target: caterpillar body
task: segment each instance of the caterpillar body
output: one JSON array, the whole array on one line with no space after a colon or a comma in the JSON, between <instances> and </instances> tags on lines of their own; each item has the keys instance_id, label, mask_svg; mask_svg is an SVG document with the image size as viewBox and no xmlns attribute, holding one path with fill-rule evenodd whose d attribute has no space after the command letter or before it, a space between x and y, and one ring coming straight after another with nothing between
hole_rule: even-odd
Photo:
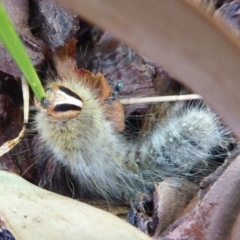
<instances>
[{"instance_id":1,"label":"caterpillar body","mask_svg":"<svg viewBox=\"0 0 240 240\"><path fill-rule=\"evenodd\" d=\"M99 99L99 91L83 78L79 81L74 78L51 81L46 87L47 98L42 102L35 101L38 111L35 118L35 125L40 137L40 142L45 152L53 155L53 161L66 167L77 180L82 191L95 196L107 198L121 198L123 193L130 194L138 190L144 190L144 186L169 176L179 176L206 175L211 168L213 158L218 158L220 154L227 154L229 146L234 142L231 133L221 122L219 118L210 108L203 104L185 106L181 103L176 103L164 120L159 120L153 130L143 139L136 142L128 140L117 131L112 121L108 119L103 103Z\"/></svg>"}]
</instances>

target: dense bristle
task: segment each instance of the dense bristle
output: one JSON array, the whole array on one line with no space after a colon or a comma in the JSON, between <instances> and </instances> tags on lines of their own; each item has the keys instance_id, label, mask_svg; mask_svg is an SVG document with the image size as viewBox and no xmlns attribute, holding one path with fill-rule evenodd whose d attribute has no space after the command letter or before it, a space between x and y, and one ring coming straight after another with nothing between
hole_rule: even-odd
<instances>
[{"instance_id":1,"label":"dense bristle","mask_svg":"<svg viewBox=\"0 0 240 240\"><path fill-rule=\"evenodd\" d=\"M116 132L112 124L105 115L103 107L99 101L95 90L89 85L83 81L77 81L73 79L53 82L46 87L50 88L54 85L59 84L66 94L71 93L71 97L79 96L82 102L82 110L75 118L64 121L53 119L47 116L44 110L40 110L36 117L36 127L39 133L41 142L46 152L53 154L55 163L65 166L77 180L79 184L79 189L94 196L100 196L106 198L121 198L122 194L133 193L138 190L144 190L145 183L157 181L168 176L175 176L206 175L213 164L212 159L219 157L219 154L227 154L229 145L233 142L230 131L223 125L216 114L209 108L202 103L196 106L192 105L186 107L181 103L177 103L167 115L167 117L159 122L155 127L153 132L149 133L144 140L139 143L128 142L123 136Z\"/></svg>"},{"instance_id":2,"label":"dense bristle","mask_svg":"<svg viewBox=\"0 0 240 240\"><path fill-rule=\"evenodd\" d=\"M40 136L41 142L44 146L46 151L52 152L55 158L55 161L62 165L67 167L74 176L78 179L81 190L96 196L102 196L106 198L112 197L120 198L124 192L130 192L134 187L137 179L136 174L131 172L124 168L124 162L123 160L126 155L128 143L119 135L115 131L110 121L106 119L102 106L97 99L95 91L87 83L71 80L58 82L63 86L78 93L81 97L83 104L83 108L81 112L76 118L65 121L57 121L48 117L45 111L40 111L36 116L36 127Z\"/></svg>"},{"instance_id":3,"label":"dense bristle","mask_svg":"<svg viewBox=\"0 0 240 240\"><path fill-rule=\"evenodd\" d=\"M207 174L213 169L214 163L213 159L219 159L223 156L226 157L229 147L234 141L230 131L220 120L218 116L208 107L202 103L196 106L192 105L187 106L182 106L182 103L177 103L170 112L168 112L167 117L156 126L154 130L141 145L140 149L139 166L146 170L144 174L151 178L156 179L163 178L167 176L179 176L194 177L198 178ZM151 168L156 173L150 176L151 174Z\"/></svg>"}]
</instances>

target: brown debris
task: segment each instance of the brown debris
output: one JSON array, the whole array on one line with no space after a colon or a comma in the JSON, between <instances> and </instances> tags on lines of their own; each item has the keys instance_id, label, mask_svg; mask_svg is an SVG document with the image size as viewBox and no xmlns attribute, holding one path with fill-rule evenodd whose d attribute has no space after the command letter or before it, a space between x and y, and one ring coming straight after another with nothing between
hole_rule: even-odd
<instances>
[{"instance_id":1,"label":"brown debris","mask_svg":"<svg viewBox=\"0 0 240 240\"><path fill-rule=\"evenodd\" d=\"M161 235L155 238L156 239L166 240L179 239L219 240L234 239L239 239L240 235L239 228L236 227L239 222L239 215L240 205L238 197L240 193L240 180L239 176L240 162L240 156L238 155L234 161L231 161L232 156L228 160L230 163L225 170L220 175L221 169L217 174L217 178L213 185L210 185L208 191L203 194L200 200L198 206L192 211L174 223ZM234 227L232 231L232 226Z\"/></svg>"},{"instance_id":2,"label":"brown debris","mask_svg":"<svg viewBox=\"0 0 240 240\"><path fill-rule=\"evenodd\" d=\"M155 190L153 195L153 199L146 198L146 195L141 195L141 198L137 202L137 206L132 208L128 216L128 221L142 231L146 233L155 237L159 236L169 225L179 218L183 211L194 197L198 190L198 186L196 184L192 183L185 179L171 177L155 185ZM148 209L152 207L150 206L153 205L153 209Z\"/></svg>"},{"instance_id":3,"label":"brown debris","mask_svg":"<svg viewBox=\"0 0 240 240\"><path fill-rule=\"evenodd\" d=\"M157 227L154 236L158 236L160 234L172 223L179 217L182 212L192 199L198 190L198 186L195 184L184 179L176 178L169 178L164 181L159 183L156 188L154 195L154 210L155 208L153 219L156 217L158 221Z\"/></svg>"},{"instance_id":4,"label":"brown debris","mask_svg":"<svg viewBox=\"0 0 240 240\"><path fill-rule=\"evenodd\" d=\"M42 63L44 59L43 52L43 47L40 41L35 38L32 34L29 28L28 23L28 14L29 10L28 5L28 0L3 0L3 4L13 23L19 35L19 36L23 43L32 62L35 67ZM17 67L15 63L1 43L0 44L0 71L7 73L15 77L21 78L22 74L18 67Z\"/></svg>"},{"instance_id":5,"label":"brown debris","mask_svg":"<svg viewBox=\"0 0 240 240\"><path fill-rule=\"evenodd\" d=\"M67 10L59 6L52 1L44 0L39 1L37 0L30 0L30 21L31 25L37 32L37 36L44 41L49 48L53 50L58 47L64 45L66 41L74 37L79 29L79 21L77 17L72 14Z\"/></svg>"}]
</instances>

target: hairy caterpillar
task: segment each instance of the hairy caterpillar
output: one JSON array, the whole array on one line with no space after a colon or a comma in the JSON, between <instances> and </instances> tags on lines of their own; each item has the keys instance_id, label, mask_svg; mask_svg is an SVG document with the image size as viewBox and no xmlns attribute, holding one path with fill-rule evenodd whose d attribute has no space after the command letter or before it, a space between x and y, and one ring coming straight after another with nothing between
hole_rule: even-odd
<instances>
[{"instance_id":1,"label":"hairy caterpillar","mask_svg":"<svg viewBox=\"0 0 240 240\"><path fill-rule=\"evenodd\" d=\"M226 156L229 146L234 142L231 133L221 122L216 114L208 107L202 103L194 105L185 106L181 103L176 103L169 112L166 118L157 122L153 131L140 141L134 142L126 139L117 131L116 127L108 116L105 107L106 101L99 97L101 89L83 77L78 78L71 77L67 79L51 81L46 87L47 98L42 102L35 101L39 111L35 118L35 127L38 131L45 153L52 154L55 163L65 166L77 180L82 191L92 195L107 198L121 198L123 193L133 193L138 190L144 190L144 186L169 176L179 176L206 175L213 164L212 159L217 158L222 154ZM118 113L112 112L113 115Z\"/></svg>"}]
</instances>

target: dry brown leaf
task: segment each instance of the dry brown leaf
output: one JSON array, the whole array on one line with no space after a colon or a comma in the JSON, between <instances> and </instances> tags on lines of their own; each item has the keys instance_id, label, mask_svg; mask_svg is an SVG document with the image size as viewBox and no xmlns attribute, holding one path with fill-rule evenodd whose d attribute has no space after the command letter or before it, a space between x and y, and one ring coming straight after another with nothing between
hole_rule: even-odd
<instances>
[{"instance_id":1,"label":"dry brown leaf","mask_svg":"<svg viewBox=\"0 0 240 240\"><path fill-rule=\"evenodd\" d=\"M17 175L0 170L0 187L1 191L0 198L1 205L0 212L1 219L5 224L7 228L17 240L49 240L56 239L60 240L71 239L78 239L87 240L92 239L99 240L101 239L130 240L134 239L143 240L151 239L135 228L126 223L120 219L106 212L83 203L47 191L33 185Z\"/></svg>"},{"instance_id":2,"label":"dry brown leaf","mask_svg":"<svg viewBox=\"0 0 240 240\"><path fill-rule=\"evenodd\" d=\"M240 163L240 156L238 155L235 160L231 161L234 156L233 154L228 161L227 165L221 168L226 171L217 170L213 177L215 176L215 182L212 181L206 192L204 189L204 194L200 194L201 197L198 205L194 210L177 221L172 225L161 235L155 238L161 240L187 239L210 240L225 240L227 239L236 240L240 239L239 222L239 215L240 203L239 199L240 189L240 179L239 175Z\"/></svg>"}]
</instances>

